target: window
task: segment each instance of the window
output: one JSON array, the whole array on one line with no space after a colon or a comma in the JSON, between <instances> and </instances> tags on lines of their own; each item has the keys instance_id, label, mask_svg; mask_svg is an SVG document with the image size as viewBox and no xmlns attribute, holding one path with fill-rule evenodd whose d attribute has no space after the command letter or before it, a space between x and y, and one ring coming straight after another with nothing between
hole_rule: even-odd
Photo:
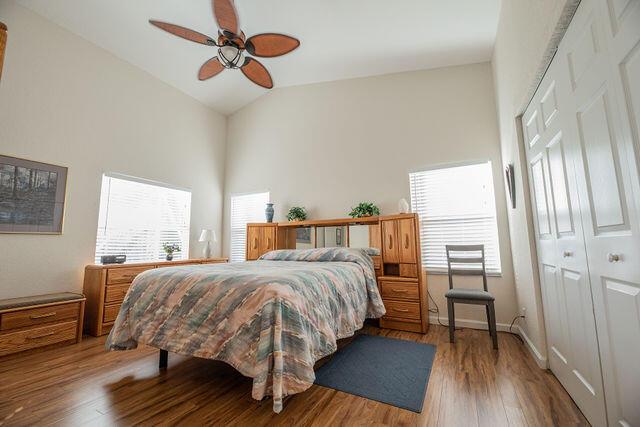
<instances>
[{"instance_id":1,"label":"window","mask_svg":"<svg viewBox=\"0 0 640 427\"><path fill-rule=\"evenodd\" d=\"M420 234L423 264L429 272L447 272L445 244L484 244L487 273L500 274L501 269L491 162L422 171L409 174L412 210L419 214L421 226Z\"/></svg>"},{"instance_id":2,"label":"window","mask_svg":"<svg viewBox=\"0 0 640 427\"><path fill-rule=\"evenodd\" d=\"M266 204L270 199L269 191L262 193L257 193L233 196L231 198L231 232L230 255L230 262L236 262L245 261L246 257L246 227L247 223L256 222L264 222Z\"/></svg>"},{"instance_id":3,"label":"window","mask_svg":"<svg viewBox=\"0 0 640 427\"><path fill-rule=\"evenodd\" d=\"M126 254L128 262L146 262L164 259L163 243L178 244L182 251L174 253L174 259L188 259L191 192L140 179L115 175L103 175L102 184L95 259L98 264L102 255Z\"/></svg>"}]
</instances>

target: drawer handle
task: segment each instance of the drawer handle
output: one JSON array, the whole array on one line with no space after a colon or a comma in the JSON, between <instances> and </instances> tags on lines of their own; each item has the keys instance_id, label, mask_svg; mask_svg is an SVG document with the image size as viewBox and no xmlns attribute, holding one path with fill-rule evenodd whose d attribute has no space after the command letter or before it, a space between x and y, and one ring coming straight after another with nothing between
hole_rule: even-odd
<instances>
[{"instance_id":1,"label":"drawer handle","mask_svg":"<svg viewBox=\"0 0 640 427\"><path fill-rule=\"evenodd\" d=\"M125 279L130 281L134 279L137 276L134 274L128 274L123 276Z\"/></svg>"},{"instance_id":2,"label":"drawer handle","mask_svg":"<svg viewBox=\"0 0 640 427\"><path fill-rule=\"evenodd\" d=\"M408 293L408 290L406 289L393 289L393 292L400 293Z\"/></svg>"},{"instance_id":3,"label":"drawer handle","mask_svg":"<svg viewBox=\"0 0 640 427\"><path fill-rule=\"evenodd\" d=\"M43 338L54 335L55 333L56 332L52 331L51 332L44 334L36 336L27 336L26 339L31 340L33 340Z\"/></svg>"},{"instance_id":4,"label":"drawer handle","mask_svg":"<svg viewBox=\"0 0 640 427\"><path fill-rule=\"evenodd\" d=\"M410 311L407 309L402 309L394 308L392 310L397 312L406 313Z\"/></svg>"},{"instance_id":5,"label":"drawer handle","mask_svg":"<svg viewBox=\"0 0 640 427\"><path fill-rule=\"evenodd\" d=\"M55 316L57 313L55 312L51 312L49 313L38 315L29 315L30 319L34 320L51 317Z\"/></svg>"}]
</instances>

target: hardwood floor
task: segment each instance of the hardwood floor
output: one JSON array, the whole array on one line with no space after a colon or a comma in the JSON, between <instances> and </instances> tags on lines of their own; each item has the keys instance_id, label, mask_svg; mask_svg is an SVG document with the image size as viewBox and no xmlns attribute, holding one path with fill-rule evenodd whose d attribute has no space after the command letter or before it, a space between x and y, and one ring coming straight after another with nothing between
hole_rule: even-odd
<instances>
[{"instance_id":1,"label":"hardwood floor","mask_svg":"<svg viewBox=\"0 0 640 427\"><path fill-rule=\"evenodd\" d=\"M350 425L490 426L589 425L553 375L539 369L522 344L513 336L499 332L500 351L494 352L487 332L467 329L456 332L457 343L449 344L447 329L433 325L427 335L365 327L367 333L436 344L438 349L427 391L423 412L419 414L316 385L305 392L288 398L280 415L273 414L271 401L256 402L251 397L251 381L223 363L170 354L168 371L158 372L158 350L146 348L125 352L104 352L104 338L87 338L80 344L35 353L0 357L0 425L123 425L146 424L217 425L305 425Z\"/></svg>"}]
</instances>

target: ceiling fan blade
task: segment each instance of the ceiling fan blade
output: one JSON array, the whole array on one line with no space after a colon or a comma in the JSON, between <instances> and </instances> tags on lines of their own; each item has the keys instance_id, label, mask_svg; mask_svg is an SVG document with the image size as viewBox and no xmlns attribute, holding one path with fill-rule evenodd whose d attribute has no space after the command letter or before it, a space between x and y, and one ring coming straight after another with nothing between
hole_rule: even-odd
<instances>
[{"instance_id":1,"label":"ceiling fan blade","mask_svg":"<svg viewBox=\"0 0 640 427\"><path fill-rule=\"evenodd\" d=\"M215 46L216 44L214 40L209 37L205 35L189 29L176 25L159 21L149 20L149 23L161 29L174 35L190 41L206 45L210 45Z\"/></svg>"},{"instance_id":2,"label":"ceiling fan blade","mask_svg":"<svg viewBox=\"0 0 640 427\"><path fill-rule=\"evenodd\" d=\"M245 41L246 50L252 55L260 57L277 57L289 53L298 47L301 43L297 39L286 35L274 33L263 33L251 37Z\"/></svg>"},{"instance_id":3,"label":"ceiling fan blade","mask_svg":"<svg viewBox=\"0 0 640 427\"><path fill-rule=\"evenodd\" d=\"M215 18L219 28L235 34L240 34L239 21L238 14L233 0L213 0L213 10Z\"/></svg>"},{"instance_id":4,"label":"ceiling fan blade","mask_svg":"<svg viewBox=\"0 0 640 427\"><path fill-rule=\"evenodd\" d=\"M213 57L202 65L199 71L198 77L200 81L203 81L211 78L215 76L221 72L225 69L224 67L220 62L217 57Z\"/></svg>"},{"instance_id":5,"label":"ceiling fan blade","mask_svg":"<svg viewBox=\"0 0 640 427\"><path fill-rule=\"evenodd\" d=\"M273 82L269 73L265 67L261 63L256 60L252 58L247 57L245 62L241 69L244 75L250 80L258 85L263 87L269 89L273 88Z\"/></svg>"}]
</instances>

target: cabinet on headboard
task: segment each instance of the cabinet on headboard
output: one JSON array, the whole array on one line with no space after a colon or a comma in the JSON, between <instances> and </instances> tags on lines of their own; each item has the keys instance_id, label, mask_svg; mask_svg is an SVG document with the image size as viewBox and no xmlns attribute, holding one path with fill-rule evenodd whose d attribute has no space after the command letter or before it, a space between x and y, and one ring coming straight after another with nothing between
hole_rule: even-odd
<instances>
[{"instance_id":1,"label":"cabinet on headboard","mask_svg":"<svg viewBox=\"0 0 640 427\"><path fill-rule=\"evenodd\" d=\"M277 224L273 223L252 223L247 225L246 258L248 260L255 260L265 253L275 249L276 247Z\"/></svg>"},{"instance_id":2,"label":"cabinet on headboard","mask_svg":"<svg viewBox=\"0 0 640 427\"><path fill-rule=\"evenodd\" d=\"M296 229L308 227L346 227L347 242L349 242L349 225L369 225L369 246L380 249L382 255L373 257L379 289L387 311L386 315L380 319L380 326L384 328L395 329L424 333L428 330L428 300L426 277L422 271L418 215L411 213L386 216L321 220L279 223L252 223L247 225L246 260L255 260L268 251L276 249L296 249ZM317 238L313 238L312 245L317 244Z\"/></svg>"}]
</instances>

